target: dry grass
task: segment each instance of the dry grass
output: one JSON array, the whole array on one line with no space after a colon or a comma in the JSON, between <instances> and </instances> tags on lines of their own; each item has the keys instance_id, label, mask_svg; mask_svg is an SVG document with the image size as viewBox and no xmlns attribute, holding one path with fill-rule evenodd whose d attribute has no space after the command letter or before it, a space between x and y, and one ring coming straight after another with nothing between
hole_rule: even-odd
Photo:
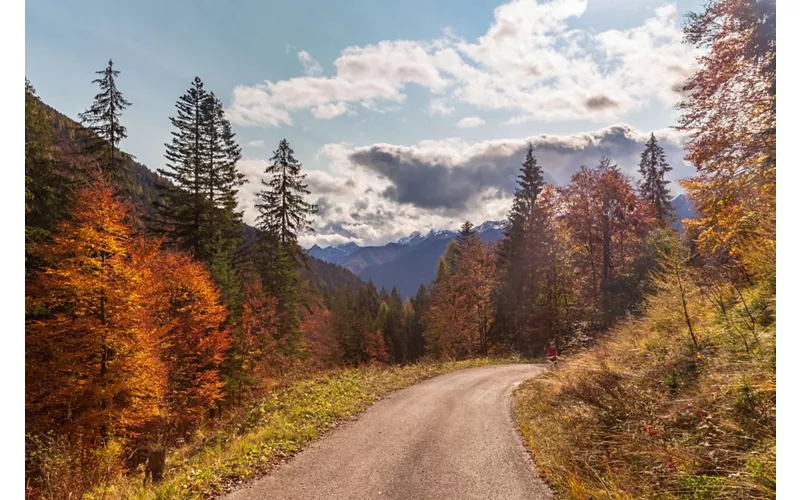
<instances>
[{"instance_id":1,"label":"dry grass","mask_svg":"<svg viewBox=\"0 0 800 500\"><path fill-rule=\"evenodd\" d=\"M775 411L776 401L774 293L753 288L743 292L741 299L729 300L724 315L696 286L689 289L690 316L700 341L697 348L692 344L676 291L668 286L650 300L646 318L625 323L591 349L570 358L559 369L524 383L518 390L516 411L521 428L539 470L553 487L567 497L579 499L600 498L775 498Z\"/></svg>"}]
</instances>

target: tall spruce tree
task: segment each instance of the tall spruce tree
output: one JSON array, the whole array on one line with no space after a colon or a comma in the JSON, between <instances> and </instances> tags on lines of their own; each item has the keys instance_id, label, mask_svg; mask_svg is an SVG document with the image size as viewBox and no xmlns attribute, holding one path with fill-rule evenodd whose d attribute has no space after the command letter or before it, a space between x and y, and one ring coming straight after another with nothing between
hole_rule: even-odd
<instances>
[{"instance_id":1,"label":"tall spruce tree","mask_svg":"<svg viewBox=\"0 0 800 500\"><path fill-rule=\"evenodd\" d=\"M456 238L457 241L460 247L470 238L477 234L473 225L470 221L465 221L462 225Z\"/></svg>"},{"instance_id":2,"label":"tall spruce tree","mask_svg":"<svg viewBox=\"0 0 800 500\"><path fill-rule=\"evenodd\" d=\"M236 210L238 188L245 183L244 175L237 170L237 163L241 157L241 148L236 142L229 121L225 118L222 103L213 94L206 91L200 78L196 77L188 90L176 103L177 115L170 118L174 128L172 141L166 145L167 169L157 170L171 183L158 185L160 195L156 203L159 216L157 229L183 248L192 252L196 258L210 262L213 255L230 254L239 243L243 235L241 220L242 212Z\"/></svg>"},{"instance_id":3,"label":"tall spruce tree","mask_svg":"<svg viewBox=\"0 0 800 500\"><path fill-rule=\"evenodd\" d=\"M305 175L301 173L302 164L294 158L294 152L283 138L265 171L270 180L262 179L264 189L258 193L256 206L259 211L257 223L261 233L259 244L260 264L265 285L276 297L280 320L279 333L287 350L294 352L300 348L300 326L301 278L298 268L299 260L305 257L298 244L297 237L300 232L313 232L312 219L317 207L306 202L303 198L310 193L304 181Z\"/></svg>"},{"instance_id":4,"label":"tall spruce tree","mask_svg":"<svg viewBox=\"0 0 800 500\"><path fill-rule=\"evenodd\" d=\"M532 316L531 309L536 288L536 270L529 256L534 213L537 199L545 184L542 170L533 154L533 146L529 144L517 181L518 185L506 225L504 238L500 242L498 257L498 267L503 285L495 294L496 327L494 332L503 332L511 338L503 339L491 339L495 342L509 341L522 351L532 352L533 348L526 340L526 329Z\"/></svg>"},{"instance_id":5,"label":"tall spruce tree","mask_svg":"<svg viewBox=\"0 0 800 500\"><path fill-rule=\"evenodd\" d=\"M171 142L166 145L167 169L158 169L159 174L169 180L169 184L157 184L160 194L159 199L155 202L159 217L157 229L180 247L190 251L198 258L203 258L203 232L210 209L205 190L207 185L204 168L206 152L204 113L208 95L200 78L196 77L187 92L179 98L176 104L177 114L169 118L174 128Z\"/></svg>"},{"instance_id":6,"label":"tall spruce tree","mask_svg":"<svg viewBox=\"0 0 800 500\"><path fill-rule=\"evenodd\" d=\"M306 175L301 173L302 164L294 158L294 152L285 139L282 139L270 162L264 173L270 177L269 181L262 179L262 183L265 187L258 195L257 207L260 215L257 220L259 228L265 233L272 235L289 254L295 257L300 255L297 236L300 231L313 233L312 218L316 213L316 206L305 202L304 197L310 193L304 181Z\"/></svg>"},{"instance_id":7,"label":"tall spruce tree","mask_svg":"<svg viewBox=\"0 0 800 500\"><path fill-rule=\"evenodd\" d=\"M673 211L670 202L670 190L666 187L669 182L663 176L673 169L668 165L663 148L659 146L653 132L640 157L639 172L642 177L639 188L641 198L651 203L654 207L659 218L666 221L671 220Z\"/></svg>"},{"instance_id":8,"label":"tall spruce tree","mask_svg":"<svg viewBox=\"0 0 800 500\"><path fill-rule=\"evenodd\" d=\"M122 92L117 88L116 79L121 72L113 68L113 61L109 59L107 67L95 73L102 76L92 81L100 87L100 91L96 96L91 107L79 115L81 124L90 130L93 134L85 138L82 154L97 156L100 169L103 173L119 180L124 179L127 174L123 156L119 151L118 146L122 139L127 138L127 128L120 123L121 114L131 103L124 99Z\"/></svg>"}]
</instances>

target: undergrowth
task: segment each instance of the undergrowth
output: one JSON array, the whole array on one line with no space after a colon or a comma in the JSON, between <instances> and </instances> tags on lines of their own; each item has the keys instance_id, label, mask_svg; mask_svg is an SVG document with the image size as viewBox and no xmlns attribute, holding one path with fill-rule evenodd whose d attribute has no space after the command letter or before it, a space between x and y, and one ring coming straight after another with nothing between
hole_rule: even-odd
<instances>
[{"instance_id":1,"label":"undergrowth","mask_svg":"<svg viewBox=\"0 0 800 500\"><path fill-rule=\"evenodd\" d=\"M523 383L517 391L516 414L538 469L555 490L570 498L659 499L774 498L776 494L776 400L774 288L757 286L718 294L716 301L703 282L683 286L697 345L691 339L677 288L663 281L660 292L649 300L645 317L619 326L589 350L569 357L560 368Z\"/></svg>"}]
</instances>

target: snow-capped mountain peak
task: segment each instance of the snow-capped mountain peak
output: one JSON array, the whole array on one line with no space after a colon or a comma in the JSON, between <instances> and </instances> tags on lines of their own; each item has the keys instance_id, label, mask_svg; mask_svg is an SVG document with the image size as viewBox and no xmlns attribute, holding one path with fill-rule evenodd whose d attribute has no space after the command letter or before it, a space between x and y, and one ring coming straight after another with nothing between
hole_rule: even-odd
<instances>
[{"instance_id":1,"label":"snow-capped mountain peak","mask_svg":"<svg viewBox=\"0 0 800 500\"><path fill-rule=\"evenodd\" d=\"M504 221L485 221L485 222L476 227L475 228L476 233L480 234L486 231L493 230L502 230L504 225Z\"/></svg>"},{"instance_id":2,"label":"snow-capped mountain peak","mask_svg":"<svg viewBox=\"0 0 800 500\"><path fill-rule=\"evenodd\" d=\"M412 245L420 242L425 238L419 231L415 231L407 236L399 239L396 243L403 245Z\"/></svg>"}]
</instances>

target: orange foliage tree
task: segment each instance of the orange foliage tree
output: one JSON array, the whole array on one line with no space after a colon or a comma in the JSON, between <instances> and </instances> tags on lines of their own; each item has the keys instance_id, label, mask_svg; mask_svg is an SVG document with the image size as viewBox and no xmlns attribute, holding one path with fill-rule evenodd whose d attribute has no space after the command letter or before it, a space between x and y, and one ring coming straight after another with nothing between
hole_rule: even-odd
<instances>
[{"instance_id":1,"label":"orange foliage tree","mask_svg":"<svg viewBox=\"0 0 800 500\"><path fill-rule=\"evenodd\" d=\"M596 168L583 167L573 175L570 184L559 190L563 205L563 218L569 232L576 270L576 285L584 307L583 316L590 321L607 327L613 319L613 315L618 313L610 303L616 291L615 286L641 252L646 234L654 227L656 219L654 207L638 198L630 180L608 158L603 158Z\"/></svg>"},{"instance_id":2,"label":"orange foliage tree","mask_svg":"<svg viewBox=\"0 0 800 500\"><path fill-rule=\"evenodd\" d=\"M81 188L76 194L71 218L60 223L52 235L52 241L36 247L35 252L44 264L41 270L33 274L25 287L28 317L26 328L26 415L31 431L51 429L79 432L88 438L133 436L146 422L161 415L165 383L154 331L148 327L142 315L145 262L136 252L127 206L116 197L112 185L101 179L96 179L93 186Z\"/></svg>"},{"instance_id":3,"label":"orange foliage tree","mask_svg":"<svg viewBox=\"0 0 800 500\"><path fill-rule=\"evenodd\" d=\"M146 312L157 337L161 360L165 367L166 387L165 401L171 421L177 424L179 429L185 429L190 423L198 420L204 412L214 408L222 399L224 385L220 371L230 340L226 325L227 309L221 304L219 292L206 268L186 254L172 251L158 252L156 245L151 244L147 273L149 281Z\"/></svg>"},{"instance_id":4,"label":"orange foliage tree","mask_svg":"<svg viewBox=\"0 0 800 500\"><path fill-rule=\"evenodd\" d=\"M774 261L776 202L776 74L775 1L717 0L708 4L703 12L690 14L685 32L686 41L705 51L697 60L697 70L684 87L687 96L680 106L682 113L679 123L680 129L691 134L686 146L688 152L686 159L697 168L697 175L682 182L701 217L685 222L697 234L700 249L709 253L728 253L738 260L747 246L770 250Z\"/></svg>"},{"instance_id":5,"label":"orange foliage tree","mask_svg":"<svg viewBox=\"0 0 800 500\"><path fill-rule=\"evenodd\" d=\"M454 258L454 267L438 279L433 288L430 306L423 319L426 329L424 334L430 350L436 355L452 358L463 358L473 355L487 354L489 344L489 339L495 316L492 304L492 293L497 286L497 274L495 264L496 251L493 245L481 242L478 236L473 235L458 243L458 252Z\"/></svg>"}]
</instances>

